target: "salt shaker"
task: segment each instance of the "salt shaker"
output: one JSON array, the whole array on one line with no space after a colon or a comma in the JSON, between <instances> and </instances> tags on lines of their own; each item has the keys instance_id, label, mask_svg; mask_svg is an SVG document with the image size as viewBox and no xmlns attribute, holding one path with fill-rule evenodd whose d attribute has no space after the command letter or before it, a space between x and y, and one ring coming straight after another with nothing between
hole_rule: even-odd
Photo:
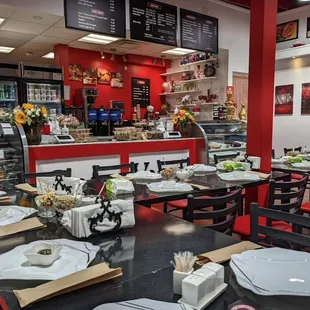
<instances>
[{"instance_id":1,"label":"salt shaker","mask_svg":"<svg viewBox=\"0 0 310 310\"><path fill-rule=\"evenodd\" d=\"M205 293L205 295L207 295L211 293L215 290L216 286L216 282L217 278L216 273L208 269L203 269L201 268L193 273L193 275L196 275L205 278L206 282Z\"/></svg>"},{"instance_id":2,"label":"salt shaker","mask_svg":"<svg viewBox=\"0 0 310 310\"><path fill-rule=\"evenodd\" d=\"M206 269L212 271L216 273L216 288L223 284L224 282L224 267L222 265L215 263L211 263L213 262L209 263L208 263L203 266L202 269Z\"/></svg>"},{"instance_id":3,"label":"salt shaker","mask_svg":"<svg viewBox=\"0 0 310 310\"><path fill-rule=\"evenodd\" d=\"M195 307L199 304L200 300L205 296L206 283L206 279L202 277L195 275L191 275L187 277L182 281L182 302Z\"/></svg>"}]
</instances>

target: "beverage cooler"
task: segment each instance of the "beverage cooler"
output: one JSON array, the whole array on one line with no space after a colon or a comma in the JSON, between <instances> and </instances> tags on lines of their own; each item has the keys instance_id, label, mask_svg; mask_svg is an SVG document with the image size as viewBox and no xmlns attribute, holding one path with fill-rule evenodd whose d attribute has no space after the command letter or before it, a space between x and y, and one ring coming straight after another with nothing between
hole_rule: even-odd
<instances>
[{"instance_id":1,"label":"beverage cooler","mask_svg":"<svg viewBox=\"0 0 310 310\"><path fill-rule=\"evenodd\" d=\"M56 113L59 114L64 112L64 95L63 74L63 70L60 68L55 68L37 67L22 65L22 102L32 103L39 106L43 105L49 110L56 110Z\"/></svg>"},{"instance_id":2,"label":"beverage cooler","mask_svg":"<svg viewBox=\"0 0 310 310\"><path fill-rule=\"evenodd\" d=\"M21 95L20 80L20 66L17 64L7 64L1 63L0 66L0 109L2 108L11 110L19 104L19 100Z\"/></svg>"}]
</instances>

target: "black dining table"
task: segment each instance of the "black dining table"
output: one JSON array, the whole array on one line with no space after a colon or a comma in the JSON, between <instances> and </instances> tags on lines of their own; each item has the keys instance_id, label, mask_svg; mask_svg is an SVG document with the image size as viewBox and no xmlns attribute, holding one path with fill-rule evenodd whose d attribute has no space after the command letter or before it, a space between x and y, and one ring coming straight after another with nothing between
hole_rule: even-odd
<instances>
[{"instance_id":1,"label":"black dining table","mask_svg":"<svg viewBox=\"0 0 310 310\"><path fill-rule=\"evenodd\" d=\"M293 174L291 173L298 174L310 174L310 166L308 167L302 167L300 168L294 167L290 164L279 163L275 163L273 164L272 165L272 170L275 171L279 172L288 173Z\"/></svg>"}]
</instances>

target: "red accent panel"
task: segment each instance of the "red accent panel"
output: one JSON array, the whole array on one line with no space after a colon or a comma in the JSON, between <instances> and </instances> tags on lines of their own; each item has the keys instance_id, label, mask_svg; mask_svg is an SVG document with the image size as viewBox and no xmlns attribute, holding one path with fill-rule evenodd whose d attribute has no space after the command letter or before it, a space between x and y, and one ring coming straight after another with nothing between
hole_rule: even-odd
<instances>
[{"instance_id":1,"label":"red accent panel","mask_svg":"<svg viewBox=\"0 0 310 310\"><path fill-rule=\"evenodd\" d=\"M116 55L115 60L111 61L111 54L105 53L105 59L101 59L100 52L71 48L65 45L57 45L54 47L55 57L55 64L64 67L64 79L65 85L70 85L71 96L72 100L66 101L66 106L75 105L75 99L76 89L87 87L97 87L99 91L99 95L96 101L96 105L97 109L101 106L110 107L110 100L124 101L125 105L125 111L123 119L127 120L131 120L133 111L132 102L132 90L131 92L132 77L146 78L151 80L151 84L150 103L154 106L156 111L159 111L161 107L161 99L158 93L162 93L162 84L165 80L159 75L166 72L166 68L162 66L160 59L154 66L152 63L153 58L145 56L131 55L127 55L127 71L124 70L124 63L121 55ZM104 68L108 69L112 72L119 72L123 74L124 78L124 89L113 88L109 85L101 85L93 86L85 85L81 82L75 81L69 81L69 64L80 64L84 68L93 69L100 68ZM143 118L146 109L142 109L141 117Z\"/></svg>"},{"instance_id":2,"label":"red accent panel","mask_svg":"<svg viewBox=\"0 0 310 310\"><path fill-rule=\"evenodd\" d=\"M248 132L247 154L261 157L261 170L267 172L271 172L271 160L273 132L274 102L274 86L275 64L276 36L277 14L277 0L251 0L250 46L249 79ZM251 189L247 195L246 212L249 212L249 202L258 199ZM260 196L258 202L265 202L267 190L264 188L259 190Z\"/></svg>"}]
</instances>

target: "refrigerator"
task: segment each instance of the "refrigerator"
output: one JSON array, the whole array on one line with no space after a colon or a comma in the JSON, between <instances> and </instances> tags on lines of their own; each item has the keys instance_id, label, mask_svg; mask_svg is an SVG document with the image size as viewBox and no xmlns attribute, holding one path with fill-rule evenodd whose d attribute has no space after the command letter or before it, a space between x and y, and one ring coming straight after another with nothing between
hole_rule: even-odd
<instances>
[{"instance_id":1,"label":"refrigerator","mask_svg":"<svg viewBox=\"0 0 310 310\"><path fill-rule=\"evenodd\" d=\"M22 103L32 103L39 106L44 105L50 112L52 114L56 113L59 114L64 112L64 95L63 72L62 68L42 67L36 67L32 66L22 65L22 81L21 79L22 87Z\"/></svg>"},{"instance_id":2,"label":"refrigerator","mask_svg":"<svg viewBox=\"0 0 310 310\"><path fill-rule=\"evenodd\" d=\"M10 64L0 63L0 109L7 109L11 110L18 105L21 98L20 72L20 64Z\"/></svg>"}]
</instances>

